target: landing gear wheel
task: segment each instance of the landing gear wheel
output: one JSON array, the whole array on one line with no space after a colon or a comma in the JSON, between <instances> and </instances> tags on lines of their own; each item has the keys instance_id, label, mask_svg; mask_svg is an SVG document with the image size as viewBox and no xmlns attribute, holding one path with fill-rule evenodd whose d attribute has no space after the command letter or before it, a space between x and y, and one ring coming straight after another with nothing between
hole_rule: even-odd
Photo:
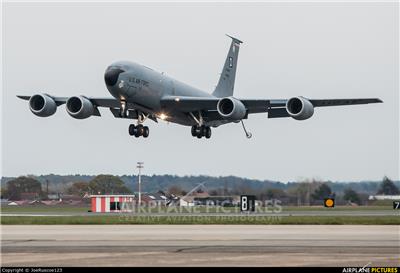
<instances>
[{"instance_id":1,"label":"landing gear wheel","mask_svg":"<svg viewBox=\"0 0 400 273\"><path fill-rule=\"evenodd\" d=\"M202 127L201 125L200 132L201 136L205 136L206 134L207 128L209 128L203 125Z\"/></svg>"},{"instance_id":2,"label":"landing gear wheel","mask_svg":"<svg viewBox=\"0 0 400 273\"><path fill-rule=\"evenodd\" d=\"M195 135L197 138L200 134L201 137L201 127L200 126L196 126L195 129L196 134Z\"/></svg>"},{"instance_id":3,"label":"landing gear wheel","mask_svg":"<svg viewBox=\"0 0 400 273\"><path fill-rule=\"evenodd\" d=\"M192 126L191 129L191 133L193 137L196 137L197 135L197 126Z\"/></svg>"},{"instance_id":4,"label":"landing gear wheel","mask_svg":"<svg viewBox=\"0 0 400 273\"><path fill-rule=\"evenodd\" d=\"M136 136L137 138L143 135L143 125L140 124L136 126L135 134L135 138Z\"/></svg>"},{"instance_id":5,"label":"landing gear wheel","mask_svg":"<svg viewBox=\"0 0 400 273\"><path fill-rule=\"evenodd\" d=\"M142 134L144 138L147 138L149 135L149 128L146 126L144 126L143 129L143 134Z\"/></svg>"},{"instance_id":6,"label":"landing gear wheel","mask_svg":"<svg viewBox=\"0 0 400 273\"><path fill-rule=\"evenodd\" d=\"M193 137L196 137L200 139L200 138L205 137L208 139L211 137L211 128L208 126L201 125L203 126L196 126L196 125L191 127L191 133Z\"/></svg>"},{"instance_id":7,"label":"landing gear wheel","mask_svg":"<svg viewBox=\"0 0 400 273\"><path fill-rule=\"evenodd\" d=\"M205 136L208 140L211 136L212 132L210 127L206 127L206 131Z\"/></svg>"},{"instance_id":8,"label":"landing gear wheel","mask_svg":"<svg viewBox=\"0 0 400 273\"><path fill-rule=\"evenodd\" d=\"M135 125L134 124L130 124L128 130L130 136L131 136L135 135L136 131L137 130Z\"/></svg>"},{"instance_id":9,"label":"landing gear wheel","mask_svg":"<svg viewBox=\"0 0 400 273\"><path fill-rule=\"evenodd\" d=\"M130 124L128 129L129 135L134 136L137 138L141 136L142 136L145 138L147 138L149 135L149 128L146 126L141 125L143 124L138 124L136 127L134 124Z\"/></svg>"}]
</instances>

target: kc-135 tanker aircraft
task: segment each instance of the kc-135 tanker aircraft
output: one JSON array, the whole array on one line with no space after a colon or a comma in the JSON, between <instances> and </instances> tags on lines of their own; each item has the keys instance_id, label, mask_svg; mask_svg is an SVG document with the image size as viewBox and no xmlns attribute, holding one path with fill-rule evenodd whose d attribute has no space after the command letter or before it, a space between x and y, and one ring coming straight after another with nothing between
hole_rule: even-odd
<instances>
[{"instance_id":1,"label":"kc-135 tanker aircraft","mask_svg":"<svg viewBox=\"0 0 400 273\"><path fill-rule=\"evenodd\" d=\"M69 115L77 119L84 119L93 116L101 116L98 107L106 107L110 109L115 118L137 119L136 125L132 123L129 127L129 136L142 137L149 137L149 127L142 125L148 118L156 123L159 119L191 127L191 136L199 138L211 138L211 127L215 127L232 122L241 122L246 135L249 139L251 135L244 126L243 119L247 119L249 114L268 112L268 118L274 118L291 117L297 120L304 120L309 118L313 115L315 107L378 103L383 102L377 98L335 99L309 99L302 96L293 97L288 99L241 99L233 96L239 49L242 41L228 35L232 40L217 86L211 94L190 86L140 64L124 61L112 63L106 70L104 78L107 89L113 97L103 98L87 97L83 95L74 96L69 98L54 96L44 93L27 96L17 96L22 99L29 100L29 107L33 114L42 117L52 116L56 111L58 106L66 103L66 109Z\"/></svg>"}]
</instances>

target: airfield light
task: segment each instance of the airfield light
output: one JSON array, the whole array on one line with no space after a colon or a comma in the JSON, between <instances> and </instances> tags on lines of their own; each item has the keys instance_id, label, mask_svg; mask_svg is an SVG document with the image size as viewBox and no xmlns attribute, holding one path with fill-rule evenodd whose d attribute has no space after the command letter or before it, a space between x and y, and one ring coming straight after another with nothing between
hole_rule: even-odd
<instances>
[{"instance_id":1,"label":"airfield light","mask_svg":"<svg viewBox=\"0 0 400 273\"><path fill-rule=\"evenodd\" d=\"M138 182L138 208L140 208L141 204L141 169L144 168L144 162L137 162L137 168L139 169Z\"/></svg>"},{"instance_id":2,"label":"airfield light","mask_svg":"<svg viewBox=\"0 0 400 273\"><path fill-rule=\"evenodd\" d=\"M334 199L332 198L326 198L324 201L324 206L329 208L333 208L335 206Z\"/></svg>"}]
</instances>

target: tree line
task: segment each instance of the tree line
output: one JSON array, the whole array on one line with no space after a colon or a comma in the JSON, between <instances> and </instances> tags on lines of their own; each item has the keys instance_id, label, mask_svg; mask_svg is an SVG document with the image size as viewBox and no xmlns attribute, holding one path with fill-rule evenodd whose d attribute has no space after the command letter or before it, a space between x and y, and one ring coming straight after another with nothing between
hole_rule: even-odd
<instances>
[{"instance_id":1,"label":"tree line","mask_svg":"<svg viewBox=\"0 0 400 273\"><path fill-rule=\"evenodd\" d=\"M324 182L315 180L284 184L277 181L274 186L270 185L274 183L266 183L262 188L258 183L256 188L253 183L233 183L228 178L223 178L223 183L218 183L217 186L205 183L208 193L213 196L226 196L246 194L256 195L257 199L262 200L278 199L287 204L308 205L320 204L323 199L329 197L336 198L343 203L350 203L361 204L365 203L368 198L369 194L352 189L351 184L347 184L343 191L335 192L332 186L332 182ZM48 184L41 182L34 176L23 176L9 180L2 188L1 193L2 198L6 198L12 200L19 200L27 193L34 193L37 198L41 199L45 199L49 193L56 193L77 195L82 197L86 194L131 194L136 191L130 187L123 181L123 177L108 175L99 175L92 178L88 181L77 181L65 184L69 186L62 188L53 188L48 192L46 185ZM399 194L399 190L395 183L387 177L385 177L377 186L376 194L393 195ZM171 195L183 196L188 192L188 188L179 183L174 184L166 183L163 187L159 187L158 191ZM173 182L174 177L170 176ZM143 185L147 181L143 181Z\"/></svg>"}]
</instances>

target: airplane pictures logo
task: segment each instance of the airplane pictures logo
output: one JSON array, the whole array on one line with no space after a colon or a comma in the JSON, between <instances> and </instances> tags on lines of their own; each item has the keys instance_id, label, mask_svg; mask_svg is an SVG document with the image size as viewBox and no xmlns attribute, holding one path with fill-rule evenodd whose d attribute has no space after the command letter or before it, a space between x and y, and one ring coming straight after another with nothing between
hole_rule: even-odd
<instances>
[{"instance_id":1,"label":"airplane pictures logo","mask_svg":"<svg viewBox=\"0 0 400 273\"><path fill-rule=\"evenodd\" d=\"M342 273L398 273L399 271L397 267L345 267L344 269L343 267Z\"/></svg>"}]
</instances>

